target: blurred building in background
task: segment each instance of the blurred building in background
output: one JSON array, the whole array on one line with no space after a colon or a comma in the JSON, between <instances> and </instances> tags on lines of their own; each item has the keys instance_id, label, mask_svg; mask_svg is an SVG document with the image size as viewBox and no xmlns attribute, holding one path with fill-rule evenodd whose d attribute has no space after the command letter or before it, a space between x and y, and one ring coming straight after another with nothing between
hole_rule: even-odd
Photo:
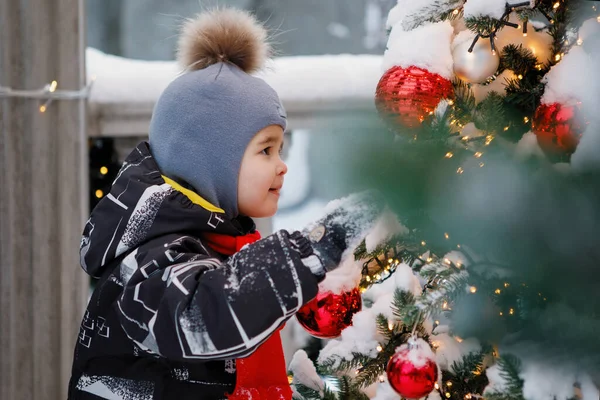
<instances>
[{"instance_id":1,"label":"blurred building in background","mask_svg":"<svg viewBox=\"0 0 600 400\"><path fill-rule=\"evenodd\" d=\"M88 45L104 52L129 58L148 60L173 60L178 27L183 19L190 17L204 8L214 6L232 6L253 11L275 36L276 47L280 55L312 55L348 53L355 54L381 54L386 46L385 19L395 0L329 0L325 1L311 0L171 0L87 0L87 25Z\"/></svg>"}]
</instances>

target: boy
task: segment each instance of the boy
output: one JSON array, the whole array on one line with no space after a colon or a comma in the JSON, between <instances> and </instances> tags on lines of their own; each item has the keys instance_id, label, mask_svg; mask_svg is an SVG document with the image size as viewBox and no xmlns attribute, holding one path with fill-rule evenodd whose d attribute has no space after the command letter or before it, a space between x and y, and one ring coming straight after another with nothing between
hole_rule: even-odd
<instances>
[{"instance_id":1,"label":"boy","mask_svg":"<svg viewBox=\"0 0 600 400\"><path fill-rule=\"evenodd\" d=\"M251 217L266 217L274 215L287 168L280 156L287 117L276 93L263 81L248 74L260 68L269 51L264 30L248 13L229 9L204 13L185 24L179 46L179 57L189 71L174 80L157 101L150 128L149 143L141 143L126 160L109 193L93 211L85 227L80 250L82 268L99 281L84 315L76 348L69 391L69 399L257 399L270 400L291 398L278 330L300 307L316 296L320 280L339 264L343 253L378 216L377 208L368 206L371 197L354 197L349 202L354 211L362 206L360 216L342 207L301 233L280 231L260 241Z\"/></svg>"}]
</instances>

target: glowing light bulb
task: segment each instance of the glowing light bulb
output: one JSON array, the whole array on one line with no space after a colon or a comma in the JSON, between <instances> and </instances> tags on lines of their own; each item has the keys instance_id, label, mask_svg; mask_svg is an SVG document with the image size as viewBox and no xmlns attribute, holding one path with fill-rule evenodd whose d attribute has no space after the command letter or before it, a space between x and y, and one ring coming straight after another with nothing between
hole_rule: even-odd
<instances>
[{"instance_id":1,"label":"glowing light bulb","mask_svg":"<svg viewBox=\"0 0 600 400\"><path fill-rule=\"evenodd\" d=\"M476 152L474 155L474 157L479 158L481 158L483 154L482 152Z\"/></svg>"},{"instance_id":2,"label":"glowing light bulb","mask_svg":"<svg viewBox=\"0 0 600 400\"><path fill-rule=\"evenodd\" d=\"M52 81L50 85L48 90L52 93L53 91L54 93L57 87L57 81L55 80L53 81Z\"/></svg>"},{"instance_id":3,"label":"glowing light bulb","mask_svg":"<svg viewBox=\"0 0 600 400\"><path fill-rule=\"evenodd\" d=\"M106 175L108 172L108 168L106 166L102 166L100 169L100 173L103 175Z\"/></svg>"},{"instance_id":4,"label":"glowing light bulb","mask_svg":"<svg viewBox=\"0 0 600 400\"><path fill-rule=\"evenodd\" d=\"M451 158L453 157L453 153L451 152L447 152L445 156L445 158Z\"/></svg>"},{"instance_id":5,"label":"glowing light bulb","mask_svg":"<svg viewBox=\"0 0 600 400\"><path fill-rule=\"evenodd\" d=\"M39 111L42 113L46 113L45 112L47 109L45 105L43 105L39 107Z\"/></svg>"},{"instance_id":6,"label":"glowing light bulb","mask_svg":"<svg viewBox=\"0 0 600 400\"><path fill-rule=\"evenodd\" d=\"M501 289L497 288L499 289L497 289L493 292L496 294L500 294L501 293Z\"/></svg>"},{"instance_id":7,"label":"glowing light bulb","mask_svg":"<svg viewBox=\"0 0 600 400\"><path fill-rule=\"evenodd\" d=\"M426 242L424 241L422 241L421 244L422 246L426 246Z\"/></svg>"},{"instance_id":8,"label":"glowing light bulb","mask_svg":"<svg viewBox=\"0 0 600 400\"><path fill-rule=\"evenodd\" d=\"M473 294L477 292L477 288L475 286L471 286L470 289L470 293L474 293Z\"/></svg>"},{"instance_id":9,"label":"glowing light bulb","mask_svg":"<svg viewBox=\"0 0 600 400\"><path fill-rule=\"evenodd\" d=\"M104 195L103 191L99 189L97 190L96 190L95 194L97 198L102 198Z\"/></svg>"},{"instance_id":10,"label":"glowing light bulb","mask_svg":"<svg viewBox=\"0 0 600 400\"><path fill-rule=\"evenodd\" d=\"M583 40L580 38L578 38L577 41L577 45L581 46L583 44Z\"/></svg>"},{"instance_id":11,"label":"glowing light bulb","mask_svg":"<svg viewBox=\"0 0 600 400\"><path fill-rule=\"evenodd\" d=\"M449 237L450 237L448 233L444 233L444 235L445 239L449 239Z\"/></svg>"},{"instance_id":12,"label":"glowing light bulb","mask_svg":"<svg viewBox=\"0 0 600 400\"><path fill-rule=\"evenodd\" d=\"M376 349L377 349L378 352L381 352L383 349L381 345L378 345Z\"/></svg>"}]
</instances>

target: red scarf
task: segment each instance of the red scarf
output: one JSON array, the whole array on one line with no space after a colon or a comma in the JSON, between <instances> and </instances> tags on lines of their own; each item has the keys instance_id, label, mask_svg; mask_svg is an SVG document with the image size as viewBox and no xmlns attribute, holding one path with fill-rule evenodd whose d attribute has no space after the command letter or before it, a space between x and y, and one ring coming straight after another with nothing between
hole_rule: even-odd
<instances>
[{"instance_id":1,"label":"red scarf","mask_svg":"<svg viewBox=\"0 0 600 400\"><path fill-rule=\"evenodd\" d=\"M231 400L291 400L292 394L287 375L282 344L279 329L274 333L250 356L236 360L237 377L236 381L235 392L227 397ZM256 232L236 237L222 234L206 233L204 237L211 248L222 254L231 255L237 252L245 245L261 239L260 232Z\"/></svg>"}]
</instances>

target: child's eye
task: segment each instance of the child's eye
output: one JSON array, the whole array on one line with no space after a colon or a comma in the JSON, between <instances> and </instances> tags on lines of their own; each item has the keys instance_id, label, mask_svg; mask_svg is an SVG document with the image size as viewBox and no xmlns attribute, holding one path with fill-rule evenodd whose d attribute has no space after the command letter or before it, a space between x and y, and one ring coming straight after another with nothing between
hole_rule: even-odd
<instances>
[{"instance_id":1,"label":"child's eye","mask_svg":"<svg viewBox=\"0 0 600 400\"><path fill-rule=\"evenodd\" d=\"M263 154L268 155L269 155L271 147L268 147L262 150L262 152Z\"/></svg>"}]
</instances>

